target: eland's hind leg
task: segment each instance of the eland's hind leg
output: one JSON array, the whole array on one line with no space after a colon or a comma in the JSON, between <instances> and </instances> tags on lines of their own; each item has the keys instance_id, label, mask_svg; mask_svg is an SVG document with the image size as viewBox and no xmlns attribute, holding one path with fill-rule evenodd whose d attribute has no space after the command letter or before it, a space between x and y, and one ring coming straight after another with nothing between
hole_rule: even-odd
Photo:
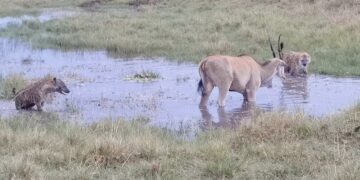
<instances>
[{"instance_id":1,"label":"eland's hind leg","mask_svg":"<svg viewBox=\"0 0 360 180\"><path fill-rule=\"evenodd\" d=\"M201 99L199 106L201 107L205 107L206 106L211 93L214 87L214 86L211 82L207 81L203 81L203 89Z\"/></svg>"}]
</instances>

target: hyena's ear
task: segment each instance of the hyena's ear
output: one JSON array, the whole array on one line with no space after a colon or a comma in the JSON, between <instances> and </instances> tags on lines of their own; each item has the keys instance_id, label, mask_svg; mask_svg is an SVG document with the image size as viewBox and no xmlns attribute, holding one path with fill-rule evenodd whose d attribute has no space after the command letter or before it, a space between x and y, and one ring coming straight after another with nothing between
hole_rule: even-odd
<instances>
[{"instance_id":1,"label":"hyena's ear","mask_svg":"<svg viewBox=\"0 0 360 180\"><path fill-rule=\"evenodd\" d=\"M56 77L54 77L53 80L56 84Z\"/></svg>"}]
</instances>

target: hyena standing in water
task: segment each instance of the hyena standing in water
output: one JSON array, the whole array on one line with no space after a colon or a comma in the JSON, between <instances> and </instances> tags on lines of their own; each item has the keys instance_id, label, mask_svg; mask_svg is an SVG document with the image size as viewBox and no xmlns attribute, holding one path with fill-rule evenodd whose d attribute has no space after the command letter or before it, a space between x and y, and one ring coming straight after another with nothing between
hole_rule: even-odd
<instances>
[{"instance_id":1,"label":"hyena standing in water","mask_svg":"<svg viewBox=\"0 0 360 180\"><path fill-rule=\"evenodd\" d=\"M48 94L56 92L60 93L65 95L66 94L70 92L63 81L54 77L54 78L47 77L32 84L19 91L14 97L15 101L15 105L17 110L28 110L32 109L32 107L36 105L38 111L42 111L42 108L44 104L44 102ZM13 89L14 94L15 93L15 89Z\"/></svg>"},{"instance_id":2,"label":"hyena standing in water","mask_svg":"<svg viewBox=\"0 0 360 180\"><path fill-rule=\"evenodd\" d=\"M309 54L305 52L295 52L291 51L283 54L283 60L289 65L285 68L285 72L288 73L293 76L306 75L308 72L307 68L311 61L311 58Z\"/></svg>"},{"instance_id":3,"label":"hyena standing in water","mask_svg":"<svg viewBox=\"0 0 360 180\"><path fill-rule=\"evenodd\" d=\"M282 52L283 46L284 46L280 39L281 35L279 35L278 44L278 50L280 54L280 59L281 59L286 62L287 66L285 67L284 72L289 74L292 76L299 76L306 75L308 72L308 65L310 64L311 60L311 56L306 52L296 52L292 51L286 52ZM269 41L270 45L273 55L275 54L274 49L273 49L269 36Z\"/></svg>"}]
</instances>

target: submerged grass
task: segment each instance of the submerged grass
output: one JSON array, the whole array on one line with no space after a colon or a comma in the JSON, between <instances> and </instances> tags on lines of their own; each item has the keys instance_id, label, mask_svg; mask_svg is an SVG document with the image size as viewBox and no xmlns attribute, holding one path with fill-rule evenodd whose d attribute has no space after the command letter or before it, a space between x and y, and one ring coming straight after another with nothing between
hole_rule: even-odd
<instances>
[{"instance_id":1,"label":"submerged grass","mask_svg":"<svg viewBox=\"0 0 360 180\"><path fill-rule=\"evenodd\" d=\"M220 130L213 130L202 133L193 140L182 140L170 132L163 129L148 126L146 121L142 118L131 121L117 120L106 120L89 125L81 125L75 122L62 121L53 113L22 113L15 117L7 119L0 119L0 179L232 179L358 179L360 167L360 134L353 132L354 128L360 124L360 105L342 115L320 119L307 118L302 114L267 113L259 115L248 125L239 127L236 131Z\"/></svg>"},{"instance_id":2,"label":"submerged grass","mask_svg":"<svg viewBox=\"0 0 360 180\"><path fill-rule=\"evenodd\" d=\"M357 65L360 58L360 54L356 47L360 39L360 34L356 31L360 25L359 2L355 0L340 0L292 1L288 0L280 1L242 1L227 0L223 1L201 0L196 1L186 0L169 0L147 1L149 5L130 6L136 1L117 0L107 1L103 0L90 10L81 10L78 16L49 22L44 24L32 23L25 24L21 27L11 27L1 31L0 35L26 39L39 47L48 47L66 49L107 49L113 56L128 57L140 56L165 57L172 59L199 62L203 57L213 54L220 54L237 55L243 53L247 53L259 58L267 58L271 57L270 49L267 40L267 31L275 41L278 34L282 34L286 50L303 51L309 52L312 57L311 71L324 74L343 75L360 75ZM43 0L38 9L45 7L78 7L81 3L92 2L88 1L62 1L62 2ZM35 2L26 1L30 6L35 8ZM19 0L15 2L26 3Z\"/></svg>"}]
</instances>

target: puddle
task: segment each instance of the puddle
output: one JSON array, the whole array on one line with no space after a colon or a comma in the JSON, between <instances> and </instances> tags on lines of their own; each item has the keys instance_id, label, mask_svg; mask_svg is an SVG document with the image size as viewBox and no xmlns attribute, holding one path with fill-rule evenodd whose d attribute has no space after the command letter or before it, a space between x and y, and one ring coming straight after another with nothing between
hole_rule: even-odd
<instances>
[{"instance_id":1,"label":"puddle","mask_svg":"<svg viewBox=\"0 0 360 180\"><path fill-rule=\"evenodd\" d=\"M109 57L105 51L62 52L50 49L33 49L28 45L15 40L0 39L0 54L1 72L3 76L12 73L22 73L28 78L40 78L48 74L54 75L64 80L72 92L67 96L57 94L52 103L44 106L45 111L57 112L68 119L83 119L87 122L92 122L109 117L122 117L131 118L139 116L146 116L152 118L152 124L182 131L204 129L212 127L232 126L236 123L248 120L250 116L249 107L242 104L242 95L235 92L229 92L225 109L218 109L216 102L218 90L216 88L210 98L208 109L201 110L197 107L201 96L195 91L199 78L197 64L175 63L160 59L152 60L139 58L128 61ZM360 87L360 79L348 78L337 78L319 75L311 75L306 78L289 78L283 82L275 76L272 88L261 88L257 93L256 108L267 111L280 110L292 112L302 110L308 115L321 116L337 112L358 102ZM158 73L162 78L152 82L142 83L126 80L128 76L146 70ZM17 113L13 102L1 100L0 105L0 115L7 116Z\"/></svg>"},{"instance_id":2,"label":"puddle","mask_svg":"<svg viewBox=\"0 0 360 180\"><path fill-rule=\"evenodd\" d=\"M44 22L56 19L59 19L71 16L72 16L76 13L70 11L66 11L50 10L49 10L41 12L38 16L25 15L18 17L6 17L0 18L0 28L5 28L10 25L14 25L19 26L23 24L24 22L29 21L39 21L40 23L44 23Z\"/></svg>"},{"instance_id":3,"label":"puddle","mask_svg":"<svg viewBox=\"0 0 360 180\"><path fill-rule=\"evenodd\" d=\"M69 95L64 96L57 94L52 103L45 104L44 111L56 112L66 119L82 119L89 123L110 117L115 118L120 117L131 118L141 116L150 117L153 125L164 127L186 133L215 127L232 127L236 124L250 120L250 109L259 109L263 111L283 111L294 112L300 110L311 116L321 116L336 113L357 103L359 98L360 84L360 79L350 78L337 78L319 75L310 75L306 78L289 78L283 82L275 76L272 89L262 88L257 92L257 101L255 107L250 107L242 103L242 95L235 92L229 92L225 109L218 108L216 102L218 95L216 88L211 95L208 108L199 110L198 105L201 97L196 91L199 78L197 65L193 64L169 62L163 59L145 59L139 58L128 61L124 59L115 59L109 56L106 51L74 51L66 52L50 49L34 49L28 44L5 38L0 38L0 74L4 76L13 73L23 73L28 79L45 77L48 73L64 80L71 91ZM162 78L155 81L143 83L126 80L128 77L144 70L158 73ZM0 100L0 116L5 117L17 114L13 101ZM20 24L24 21L35 17L23 16L19 18L0 18L0 28L12 24ZM51 19L65 17L71 13L43 13L37 19L43 22Z\"/></svg>"}]
</instances>

